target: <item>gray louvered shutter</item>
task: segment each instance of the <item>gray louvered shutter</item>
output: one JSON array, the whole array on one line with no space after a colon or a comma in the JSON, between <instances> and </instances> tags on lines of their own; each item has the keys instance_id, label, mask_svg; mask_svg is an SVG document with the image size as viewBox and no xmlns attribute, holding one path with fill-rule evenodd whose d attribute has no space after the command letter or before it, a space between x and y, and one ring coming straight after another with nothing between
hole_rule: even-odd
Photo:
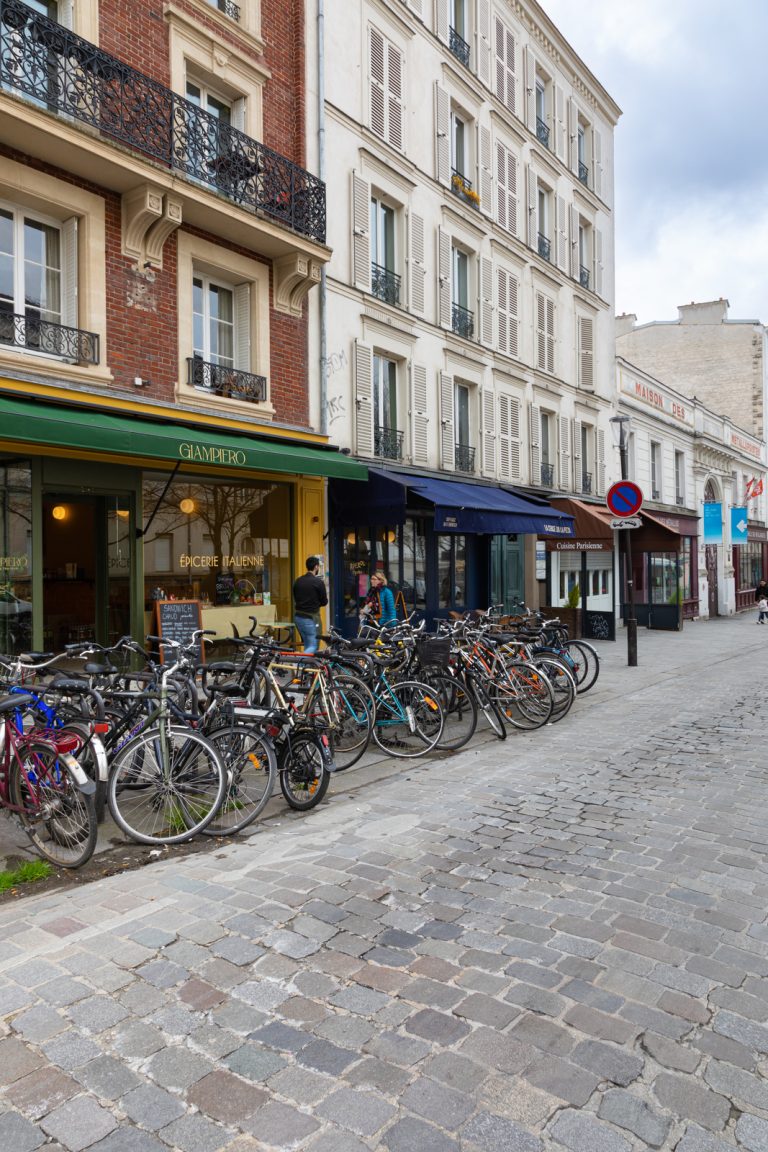
<instances>
[{"instance_id":1,"label":"gray louvered shutter","mask_svg":"<svg viewBox=\"0 0 768 1152\"><path fill-rule=\"evenodd\" d=\"M572 204L569 209L570 221L570 274L574 280L579 281L580 277L579 229L579 216L578 209Z\"/></svg>"},{"instance_id":2,"label":"gray louvered shutter","mask_svg":"<svg viewBox=\"0 0 768 1152\"><path fill-rule=\"evenodd\" d=\"M492 157L491 134L489 129L482 125L478 125L478 163L480 202L481 209L487 214L493 216L492 179Z\"/></svg>"},{"instance_id":3,"label":"gray louvered shutter","mask_svg":"<svg viewBox=\"0 0 768 1152\"><path fill-rule=\"evenodd\" d=\"M498 431L497 435L498 447L498 476L500 480L510 480L511 474L509 417L510 398L506 393L500 392L497 399Z\"/></svg>"},{"instance_id":4,"label":"gray louvered shutter","mask_svg":"<svg viewBox=\"0 0 768 1152\"><path fill-rule=\"evenodd\" d=\"M553 301L547 297L545 313L546 317L546 337L547 343L546 366L546 371L553 374L555 370L555 306Z\"/></svg>"},{"instance_id":5,"label":"gray louvered shutter","mask_svg":"<svg viewBox=\"0 0 768 1152\"><path fill-rule=\"evenodd\" d=\"M497 345L500 352L508 353L509 341L507 304L507 272L503 269L497 267Z\"/></svg>"},{"instance_id":6,"label":"gray louvered shutter","mask_svg":"<svg viewBox=\"0 0 768 1152\"><path fill-rule=\"evenodd\" d=\"M602 182L603 169L602 140L602 135L598 129L593 126L592 131L593 155L593 186L595 193L602 198L603 193Z\"/></svg>"},{"instance_id":7,"label":"gray louvered shutter","mask_svg":"<svg viewBox=\"0 0 768 1152\"><path fill-rule=\"evenodd\" d=\"M481 392L482 440L482 472L485 477L496 478L496 433L495 410L495 396L493 386L489 384L483 384Z\"/></svg>"},{"instance_id":8,"label":"gray louvered shutter","mask_svg":"<svg viewBox=\"0 0 768 1152\"><path fill-rule=\"evenodd\" d=\"M524 121L529 130L535 133L536 129L536 104L535 97L536 75L536 64L534 55L531 49L526 45L524 54L525 62L525 96Z\"/></svg>"},{"instance_id":9,"label":"gray louvered shutter","mask_svg":"<svg viewBox=\"0 0 768 1152\"><path fill-rule=\"evenodd\" d=\"M519 358L519 280L512 272L507 274L507 309L508 355Z\"/></svg>"},{"instance_id":10,"label":"gray louvered shutter","mask_svg":"<svg viewBox=\"0 0 768 1152\"><path fill-rule=\"evenodd\" d=\"M567 154L567 134L565 93L561 86L555 84L555 116L554 133L555 153L561 161L566 162Z\"/></svg>"},{"instance_id":11,"label":"gray louvered shutter","mask_svg":"<svg viewBox=\"0 0 768 1152\"><path fill-rule=\"evenodd\" d=\"M591 390L594 386L594 365L593 361L594 349L594 326L593 319L589 317L578 317L579 387Z\"/></svg>"},{"instance_id":12,"label":"gray louvered shutter","mask_svg":"<svg viewBox=\"0 0 768 1152\"><path fill-rule=\"evenodd\" d=\"M529 247L533 249L537 249L538 240L537 235L538 229L537 206L538 179L534 170L529 166L527 172L527 193L528 197L527 212L527 239Z\"/></svg>"},{"instance_id":13,"label":"gray louvered shutter","mask_svg":"<svg viewBox=\"0 0 768 1152\"><path fill-rule=\"evenodd\" d=\"M70 30L74 30L74 0L58 0L57 9L57 19L59 24Z\"/></svg>"},{"instance_id":14,"label":"gray louvered shutter","mask_svg":"<svg viewBox=\"0 0 768 1152\"><path fill-rule=\"evenodd\" d=\"M356 452L362 456L369 457L373 456L374 447L373 438L373 347L355 340L354 351Z\"/></svg>"},{"instance_id":15,"label":"gray louvered shutter","mask_svg":"<svg viewBox=\"0 0 768 1152\"><path fill-rule=\"evenodd\" d=\"M236 286L234 290L234 314L235 328L234 367L240 371L253 372L252 364L251 325L251 285L246 282Z\"/></svg>"},{"instance_id":16,"label":"gray louvered shutter","mask_svg":"<svg viewBox=\"0 0 768 1152\"><path fill-rule=\"evenodd\" d=\"M453 471L455 467L454 398L454 384L452 376L444 372L440 372L439 377L440 409L440 463L442 468Z\"/></svg>"},{"instance_id":17,"label":"gray louvered shutter","mask_svg":"<svg viewBox=\"0 0 768 1152\"><path fill-rule=\"evenodd\" d=\"M436 0L436 29L439 39L445 43L449 43L449 0Z\"/></svg>"},{"instance_id":18,"label":"gray louvered shutter","mask_svg":"<svg viewBox=\"0 0 768 1152\"><path fill-rule=\"evenodd\" d=\"M387 140L392 147L401 151L403 147L403 60L401 52L393 45L387 42L387 110L388 114L387 133Z\"/></svg>"},{"instance_id":19,"label":"gray louvered shutter","mask_svg":"<svg viewBox=\"0 0 768 1152\"><path fill-rule=\"evenodd\" d=\"M451 288L451 236L442 229L438 229L438 325L444 328L452 329Z\"/></svg>"},{"instance_id":20,"label":"gray louvered shutter","mask_svg":"<svg viewBox=\"0 0 768 1152\"><path fill-rule=\"evenodd\" d=\"M479 261L480 299L480 341L488 347L493 347L493 266L491 260L482 256Z\"/></svg>"},{"instance_id":21,"label":"gray louvered shutter","mask_svg":"<svg viewBox=\"0 0 768 1152\"><path fill-rule=\"evenodd\" d=\"M583 472L587 462L582 460L581 448L582 444L582 437L583 421L574 418L572 430L573 456L573 465L576 491L581 491L583 486Z\"/></svg>"},{"instance_id":22,"label":"gray louvered shutter","mask_svg":"<svg viewBox=\"0 0 768 1152\"><path fill-rule=\"evenodd\" d=\"M603 251L603 234L600 229L594 228L594 291L601 296L603 295L604 280Z\"/></svg>"},{"instance_id":23,"label":"gray louvered shutter","mask_svg":"<svg viewBox=\"0 0 768 1152\"><path fill-rule=\"evenodd\" d=\"M561 196L555 196L556 222L556 256L557 266L562 270L567 270L567 215L565 198Z\"/></svg>"},{"instance_id":24,"label":"gray louvered shutter","mask_svg":"<svg viewBox=\"0 0 768 1152\"><path fill-rule=\"evenodd\" d=\"M521 403L516 397L508 397L509 405L509 441L510 463L510 480L519 480L521 476L520 425Z\"/></svg>"},{"instance_id":25,"label":"gray louvered shutter","mask_svg":"<svg viewBox=\"0 0 768 1152\"><path fill-rule=\"evenodd\" d=\"M573 98L570 98L568 102L568 165L571 171L574 175L578 176L579 167L578 150L578 129L579 121L577 104Z\"/></svg>"},{"instance_id":26,"label":"gray louvered shutter","mask_svg":"<svg viewBox=\"0 0 768 1152\"><path fill-rule=\"evenodd\" d=\"M422 0L408 0L408 5L411 9L420 19L423 18L423 13Z\"/></svg>"},{"instance_id":27,"label":"gray louvered shutter","mask_svg":"<svg viewBox=\"0 0 768 1152\"><path fill-rule=\"evenodd\" d=\"M570 421L566 416L558 416L559 455L559 489L566 490L570 488L570 438L571 434Z\"/></svg>"},{"instance_id":28,"label":"gray louvered shutter","mask_svg":"<svg viewBox=\"0 0 768 1152\"><path fill-rule=\"evenodd\" d=\"M546 298L543 293L537 291L535 296L536 314L536 367L540 370L546 370Z\"/></svg>"},{"instance_id":29,"label":"gray louvered shutter","mask_svg":"<svg viewBox=\"0 0 768 1152\"><path fill-rule=\"evenodd\" d=\"M596 494L601 495L605 492L606 484L606 464L605 441L605 431L602 429L597 429L597 452L596 485L597 485Z\"/></svg>"},{"instance_id":30,"label":"gray louvered shutter","mask_svg":"<svg viewBox=\"0 0 768 1152\"><path fill-rule=\"evenodd\" d=\"M426 465L428 461L427 371L425 366L411 363L410 370L411 394L410 399L411 423L411 454L413 463Z\"/></svg>"},{"instance_id":31,"label":"gray louvered shutter","mask_svg":"<svg viewBox=\"0 0 768 1152\"><path fill-rule=\"evenodd\" d=\"M451 177L450 158L450 99L448 93L438 82L435 87L436 158L436 178L442 185L449 186Z\"/></svg>"},{"instance_id":32,"label":"gray louvered shutter","mask_svg":"<svg viewBox=\"0 0 768 1152\"><path fill-rule=\"evenodd\" d=\"M62 223L60 231L61 255L61 323L66 326L77 328L81 326L79 322L78 278L78 217L70 217Z\"/></svg>"},{"instance_id":33,"label":"gray louvered shutter","mask_svg":"<svg viewBox=\"0 0 768 1152\"><path fill-rule=\"evenodd\" d=\"M351 192L352 198L352 281L354 286L364 291L371 292L371 246L370 227L371 207L370 184L353 172Z\"/></svg>"},{"instance_id":34,"label":"gray louvered shutter","mask_svg":"<svg viewBox=\"0 0 768 1152\"><path fill-rule=\"evenodd\" d=\"M486 87L491 87L491 29L490 0L477 0L477 26L476 47L477 73L480 80Z\"/></svg>"},{"instance_id":35,"label":"gray louvered shutter","mask_svg":"<svg viewBox=\"0 0 768 1152\"><path fill-rule=\"evenodd\" d=\"M529 410L530 461L530 481L532 485L541 485L541 411L540 406L532 404Z\"/></svg>"},{"instance_id":36,"label":"gray louvered shutter","mask_svg":"<svg viewBox=\"0 0 768 1152\"><path fill-rule=\"evenodd\" d=\"M385 72L385 39L376 29L371 28L369 33L370 53L370 128L380 138L385 139L385 111L386 95Z\"/></svg>"},{"instance_id":37,"label":"gray louvered shutter","mask_svg":"<svg viewBox=\"0 0 768 1152\"><path fill-rule=\"evenodd\" d=\"M410 212L409 219L409 304L410 311L419 314L423 314L425 309L425 279L426 275L424 237L424 218L416 213Z\"/></svg>"}]
</instances>

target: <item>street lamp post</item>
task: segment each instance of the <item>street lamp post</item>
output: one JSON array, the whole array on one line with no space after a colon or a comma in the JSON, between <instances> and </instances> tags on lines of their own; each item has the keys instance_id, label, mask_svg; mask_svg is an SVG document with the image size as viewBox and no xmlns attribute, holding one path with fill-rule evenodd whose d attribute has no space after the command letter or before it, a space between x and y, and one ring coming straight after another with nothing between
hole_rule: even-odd
<instances>
[{"instance_id":1,"label":"street lamp post","mask_svg":"<svg viewBox=\"0 0 768 1152\"><path fill-rule=\"evenodd\" d=\"M631 529L622 529L619 536L623 543L623 548L627 594L627 617L626 621L627 643L627 662L630 667L637 667L637 622L635 614L631 535ZM628 471L629 416L619 415L611 418L610 422L615 443L619 450L620 456L621 480L629 480Z\"/></svg>"}]
</instances>

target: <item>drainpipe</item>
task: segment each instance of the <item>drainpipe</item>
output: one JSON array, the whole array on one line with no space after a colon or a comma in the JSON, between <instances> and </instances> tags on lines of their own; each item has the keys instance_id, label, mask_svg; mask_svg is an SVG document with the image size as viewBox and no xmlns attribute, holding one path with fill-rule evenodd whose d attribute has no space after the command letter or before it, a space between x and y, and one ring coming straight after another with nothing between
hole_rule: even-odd
<instances>
[{"instance_id":1,"label":"drainpipe","mask_svg":"<svg viewBox=\"0 0 768 1152\"><path fill-rule=\"evenodd\" d=\"M318 108L318 123L319 177L325 184L326 178L325 141L325 88L324 69L325 65L324 20L324 0L318 0L317 32ZM327 410L327 300L326 265L322 264L319 291L319 362L320 384L320 434L327 434L328 427Z\"/></svg>"}]
</instances>

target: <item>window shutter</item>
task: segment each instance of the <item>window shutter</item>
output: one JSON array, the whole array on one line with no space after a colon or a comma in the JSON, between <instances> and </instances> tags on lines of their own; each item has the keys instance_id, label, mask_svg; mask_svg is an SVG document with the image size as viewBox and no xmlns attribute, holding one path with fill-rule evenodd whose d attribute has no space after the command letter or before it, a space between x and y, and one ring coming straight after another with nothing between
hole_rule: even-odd
<instances>
[{"instance_id":1,"label":"window shutter","mask_svg":"<svg viewBox=\"0 0 768 1152\"><path fill-rule=\"evenodd\" d=\"M568 102L568 165L571 171L574 175L578 176L578 125L579 121L577 104L573 98L570 98Z\"/></svg>"},{"instance_id":2,"label":"window shutter","mask_svg":"<svg viewBox=\"0 0 768 1152\"><path fill-rule=\"evenodd\" d=\"M594 350L593 337L594 322L591 317L578 317L579 373L579 387L592 390L594 386L593 355Z\"/></svg>"},{"instance_id":3,"label":"window shutter","mask_svg":"<svg viewBox=\"0 0 768 1152\"><path fill-rule=\"evenodd\" d=\"M241 132L245 132L245 121L246 103L245 98L240 97L232 102L230 111L231 123L232 127Z\"/></svg>"},{"instance_id":4,"label":"window shutter","mask_svg":"<svg viewBox=\"0 0 768 1152\"><path fill-rule=\"evenodd\" d=\"M565 94L561 86L555 85L555 151L558 158L564 162L566 161L567 145L566 107Z\"/></svg>"},{"instance_id":5,"label":"window shutter","mask_svg":"<svg viewBox=\"0 0 768 1152\"><path fill-rule=\"evenodd\" d=\"M521 476L520 455L520 419L521 405L519 400L515 397L508 397L509 405L509 439L510 461L510 479L519 480Z\"/></svg>"},{"instance_id":6,"label":"window shutter","mask_svg":"<svg viewBox=\"0 0 768 1152\"><path fill-rule=\"evenodd\" d=\"M370 126L372 131L381 138L385 139L385 42L383 37L376 29L370 28Z\"/></svg>"},{"instance_id":7,"label":"window shutter","mask_svg":"<svg viewBox=\"0 0 768 1152\"><path fill-rule=\"evenodd\" d=\"M486 214L493 215L492 194L492 156L491 133L487 127L480 125L478 129L478 158L480 201L481 208Z\"/></svg>"},{"instance_id":8,"label":"window shutter","mask_svg":"<svg viewBox=\"0 0 768 1152\"><path fill-rule=\"evenodd\" d=\"M437 82L435 89L436 156L436 179L445 186L450 186L450 101L447 91Z\"/></svg>"},{"instance_id":9,"label":"window shutter","mask_svg":"<svg viewBox=\"0 0 768 1152\"><path fill-rule=\"evenodd\" d=\"M578 209L572 204L569 209L570 221L570 253L571 263L570 272L573 279L580 282L580 263L579 240L579 216Z\"/></svg>"},{"instance_id":10,"label":"window shutter","mask_svg":"<svg viewBox=\"0 0 768 1152\"><path fill-rule=\"evenodd\" d=\"M508 354L518 359L519 353L518 335L519 331L519 313L518 309L519 289L519 283L517 277L510 272L507 277L508 337Z\"/></svg>"},{"instance_id":11,"label":"window shutter","mask_svg":"<svg viewBox=\"0 0 768 1152\"><path fill-rule=\"evenodd\" d=\"M527 238L529 247L533 249L537 249L537 233L538 229L537 212L537 203L538 179L534 170L529 166L527 172L528 211L527 214Z\"/></svg>"},{"instance_id":12,"label":"window shutter","mask_svg":"<svg viewBox=\"0 0 768 1152\"><path fill-rule=\"evenodd\" d=\"M536 66L534 54L530 48L526 45L525 52L525 125L535 134L536 124L535 90L536 80Z\"/></svg>"},{"instance_id":13,"label":"window shutter","mask_svg":"<svg viewBox=\"0 0 768 1152\"><path fill-rule=\"evenodd\" d=\"M449 0L436 0L436 26L438 38L446 44L449 42Z\"/></svg>"},{"instance_id":14,"label":"window shutter","mask_svg":"<svg viewBox=\"0 0 768 1152\"><path fill-rule=\"evenodd\" d=\"M438 325L444 328L452 329L451 288L451 236L442 229L438 229Z\"/></svg>"},{"instance_id":15,"label":"window shutter","mask_svg":"<svg viewBox=\"0 0 768 1152\"><path fill-rule=\"evenodd\" d=\"M495 422L495 397L493 387L487 384L483 384L481 392L482 408L482 473L487 477L496 478L496 462L495 453L496 445Z\"/></svg>"},{"instance_id":16,"label":"window shutter","mask_svg":"<svg viewBox=\"0 0 768 1152\"><path fill-rule=\"evenodd\" d=\"M410 405L411 413L411 439L412 461L416 464L428 464L428 426L427 403L427 371L425 366L412 363L410 371L411 391Z\"/></svg>"},{"instance_id":17,"label":"window shutter","mask_svg":"<svg viewBox=\"0 0 768 1152\"><path fill-rule=\"evenodd\" d=\"M352 278L354 286L364 291L371 292L371 252L370 219L371 207L370 184L353 172L352 177L352 220L353 224L352 247Z\"/></svg>"},{"instance_id":18,"label":"window shutter","mask_svg":"<svg viewBox=\"0 0 768 1152\"><path fill-rule=\"evenodd\" d=\"M603 275L604 271L603 260L603 235L601 230L596 228L594 231L594 291L601 296L603 295Z\"/></svg>"},{"instance_id":19,"label":"window shutter","mask_svg":"<svg viewBox=\"0 0 768 1152\"><path fill-rule=\"evenodd\" d=\"M513 153L501 143L497 141L496 146L497 192L497 217L498 223L513 235L517 235L517 160Z\"/></svg>"},{"instance_id":20,"label":"window shutter","mask_svg":"<svg viewBox=\"0 0 768 1152\"><path fill-rule=\"evenodd\" d=\"M597 463L596 474L597 494L602 495L605 491L605 475L606 471L605 448L605 431L602 429L597 429Z\"/></svg>"},{"instance_id":21,"label":"window shutter","mask_svg":"<svg viewBox=\"0 0 768 1152\"><path fill-rule=\"evenodd\" d=\"M559 443L559 485L562 490L570 489L570 436L571 432L570 421L567 417L561 416L558 419Z\"/></svg>"},{"instance_id":22,"label":"window shutter","mask_svg":"<svg viewBox=\"0 0 768 1152\"><path fill-rule=\"evenodd\" d=\"M493 347L493 266L491 260L482 256L479 261L480 281L480 341L488 347Z\"/></svg>"},{"instance_id":23,"label":"window shutter","mask_svg":"<svg viewBox=\"0 0 768 1152\"><path fill-rule=\"evenodd\" d=\"M398 150L402 150L403 144L403 102L402 95L403 87L402 82L403 62L401 52L394 45L387 43L387 78L388 122L387 139L391 146Z\"/></svg>"},{"instance_id":24,"label":"window shutter","mask_svg":"<svg viewBox=\"0 0 768 1152\"><path fill-rule=\"evenodd\" d=\"M251 284L246 282L237 285L234 290L235 349L234 354L235 368L242 371L252 372L251 345Z\"/></svg>"},{"instance_id":25,"label":"window shutter","mask_svg":"<svg viewBox=\"0 0 768 1152\"><path fill-rule=\"evenodd\" d=\"M496 16L494 28L494 53L495 75L494 92L501 103L515 115L517 111L516 45L514 37L502 21Z\"/></svg>"},{"instance_id":26,"label":"window shutter","mask_svg":"<svg viewBox=\"0 0 768 1152\"><path fill-rule=\"evenodd\" d=\"M497 268L497 339L498 349L507 354L509 343L507 300L507 274L505 270Z\"/></svg>"},{"instance_id":27,"label":"window shutter","mask_svg":"<svg viewBox=\"0 0 768 1152\"><path fill-rule=\"evenodd\" d=\"M74 29L74 0L58 0L57 11L57 20L62 26L70 30Z\"/></svg>"},{"instance_id":28,"label":"window shutter","mask_svg":"<svg viewBox=\"0 0 768 1152\"><path fill-rule=\"evenodd\" d=\"M532 485L541 485L541 411L540 406L532 404L529 410L530 448L530 464L531 470L530 479Z\"/></svg>"},{"instance_id":29,"label":"window shutter","mask_svg":"<svg viewBox=\"0 0 768 1152\"><path fill-rule=\"evenodd\" d=\"M421 19L423 18L422 0L408 0L408 4L412 11Z\"/></svg>"},{"instance_id":30,"label":"window shutter","mask_svg":"<svg viewBox=\"0 0 768 1152\"><path fill-rule=\"evenodd\" d=\"M487 88L491 86L491 29L490 0L477 0L477 73L480 80Z\"/></svg>"},{"instance_id":31,"label":"window shutter","mask_svg":"<svg viewBox=\"0 0 768 1152\"><path fill-rule=\"evenodd\" d=\"M373 348L359 341L355 341L354 354L356 429L356 450L359 455L369 457L373 456Z\"/></svg>"},{"instance_id":32,"label":"window shutter","mask_svg":"<svg viewBox=\"0 0 768 1152\"><path fill-rule=\"evenodd\" d=\"M497 271L497 310L498 320L497 325L499 350L517 358L518 354L518 279L513 275L500 268Z\"/></svg>"},{"instance_id":33,"label":"window shutter","mask_svg":"<svg viewBox=\"0 0 768 1152\"><path fill-rule=\"evenodd\" d=\"M424 217L411 212L409 216L409 306L411 311L423 315L425 308L425 279L426 275L424 241Z\"/></svg>"},{"instance_id":34,"label":"window shutter","mask_svg":"<svg viewBox=\"0 0 768 1152\"><path fill-rule=\"evenodd\" d=\"M553 374L555 370L554 354L555 334L555 309L554 302L550 299L546 297L546 371Z\"/></svg>"},{"instance_id":35,"label":"window shutter","mask_svg":"<svg viewBox=\"0 0 768 1152\"><path fill-rule=\"evenodd\" d=\"M71 217L61 224L60 234L61 238L61 321L63 325L76 328L80 327L79 318L78 283L78 217Z\"/></svg>"},{"instance_id":36,"label":"window shutter","mask_svg":"<svg viewBox=\"0 0 768 1152\"><path fill-rule=\"evenodd\" d=\"M510 454L509 414L510 398L504 392L498 394L498 435L499 457L498 475L500 480L509 480L511 467Z\"/></svg>"},{"instance_id":37,"label":"window shutter","mask_svg":"<svg viewBox=\"0 0 768 1152\"><path fill-rule=\"evenodd\" d=\"M602 198L602 174L603 170L602 147L602 135L599 130L593 126L592 131L593 157L593 185L595 193Z\"/></svg>"},{"instance_id":38,"label":"window shutter","mask_svg":"<svg viewBox=\"0 0 768 1152\"><path fill-rule=\"evenodd\" d=\"M536 292L536 367L541 370L546 370L546 298L542 292Z\"/></svg>"},{"instance_id":39,"label":"window shutter","mask_svg":"<svg viewBox=\"0 0 768 1152\"><path fill-rule=\"evenodd\" d=\"M453 471L455 466L454 402L453 383L453 377L441 371L439 375L440 385L440 463L442 468Z\"/></svg>"},{"instance_id":40,"label":"window shutter","mask_svg":"<svg viewBox=\"0 0 768 1152\"><path fill-rule=\"evenodd\" d=\"M563 270L567 270L567 221L566 202L563 196L555 196L556 217L556 250L557 266Z\"/></svg>"}]
</instances>

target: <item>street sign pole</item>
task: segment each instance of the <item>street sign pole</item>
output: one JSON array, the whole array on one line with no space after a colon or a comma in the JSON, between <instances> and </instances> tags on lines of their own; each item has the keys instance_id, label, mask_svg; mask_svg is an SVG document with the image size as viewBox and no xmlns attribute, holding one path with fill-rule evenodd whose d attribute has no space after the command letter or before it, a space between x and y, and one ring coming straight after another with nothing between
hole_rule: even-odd
<instances>
[{"instance_id":1,"label":"street sign pole","mask_svg":"<svg viewBox=\"0 0 768 1152\"><path fill-rule=\"evenodd\" d=\"M636 667L638 662L637 651L637 623L635 612L632 548L632 531L622 531L620 538L623 542L627 596L627 618L626 622L627 640L627 662L629 667ZM620 445L620 463L622 480L628 480L628 446L625 442Z\"/></svg>"}]
</instances>

